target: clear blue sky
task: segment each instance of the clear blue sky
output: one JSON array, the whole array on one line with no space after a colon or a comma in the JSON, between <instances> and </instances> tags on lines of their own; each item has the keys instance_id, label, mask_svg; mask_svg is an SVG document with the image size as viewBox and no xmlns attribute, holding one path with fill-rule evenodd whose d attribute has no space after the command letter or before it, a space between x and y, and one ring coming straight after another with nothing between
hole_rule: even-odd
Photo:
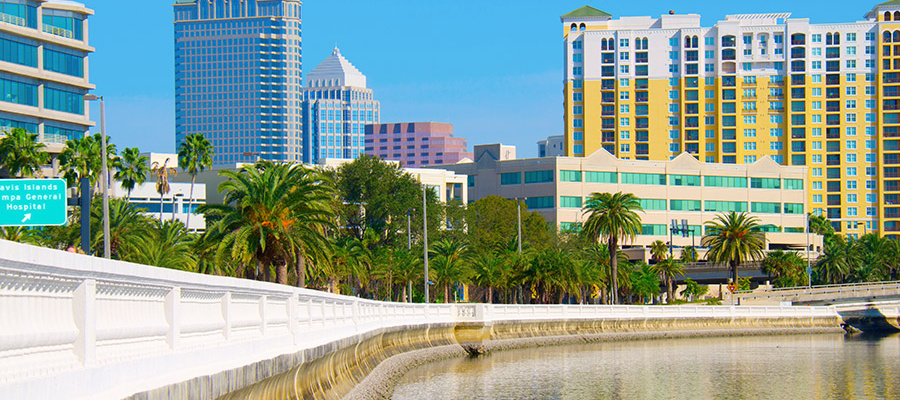
<instances>
[{"instance_id":1,"label":"clear blue sky","mask_svg":"<svg viewBox=\"0 0 900 400\"><path fill-rule=\"evenodd\" d=\"M705 27L729 14L763 12L791 12L793 18L810 18L812 23L858 21L875 4L812 0L737 2L704 1L680 2L649 0L622 3L579 0L467 0L445 1L419 0L306 0L303 5L303 76L325 58L336 43L346 57L366 75L377 99L382 103L382 122L429 121L454 123L456 135L468 138L469 145L500 142L517 146L519 156L537 156L536 141L562 132L562 29L558 16L586 4L619 16L662 15L672 8L678 13L700 13ZM97 49L90 59L90 78L106 101L108 131L119 149L137 146L143 151L174 152L174 81L172 1L158 0L144 1L94 0L86 4L96 12L90 19L90 43ZM99 123L98 107L92 107L92 118Z\"/></svg>"}]
</instances>

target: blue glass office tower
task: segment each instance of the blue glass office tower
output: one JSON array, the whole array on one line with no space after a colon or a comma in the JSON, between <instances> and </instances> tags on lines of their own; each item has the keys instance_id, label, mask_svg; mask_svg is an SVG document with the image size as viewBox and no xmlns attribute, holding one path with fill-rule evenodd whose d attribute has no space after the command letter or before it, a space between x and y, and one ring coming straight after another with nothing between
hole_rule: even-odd
<instances>
[{"instance_id":1,"label":"blue glass office tower","mask_svg":"<svg viewBox=\"0 0 900 400\"><path fill-rule=\"evenodd\" d=\"M188 133L201 133L211 141L215 150L214 167L226 167L242 162L253 162L259 159L285 162L302 160L302 143L301 2L296 0L177 0L174 6L175 34L176 147Z\"/></svg>"},{"instance_id":2,"label":"blue glass office tower","mask_svg":"<svg viewBox=\"0 0 900 400\"><path fill-rule=\"evenodd\" d=\"M365 124L380 123L380 103L374 99L372 89L367 88L366 77L345 58L341 54L336 47L331 54L308 74L306 87L303 91L304 105L304 163L316 163L325 158L354 159L364 152Z\"/></svg>"}]
</instances>

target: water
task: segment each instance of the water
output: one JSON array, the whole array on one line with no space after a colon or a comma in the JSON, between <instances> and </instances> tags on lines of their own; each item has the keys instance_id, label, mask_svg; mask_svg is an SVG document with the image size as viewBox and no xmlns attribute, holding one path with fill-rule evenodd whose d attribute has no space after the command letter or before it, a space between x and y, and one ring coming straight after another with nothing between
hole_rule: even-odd
<instances>
[{"instance_id":1,"label":"water","mask_svg":"<svg viewBox=\"0 0 900 400\"><path fill-rule=\"evenodd\" d=\"M418 368L405 376L397 386L392 399L640 399L900 399L900 335L884 336L800 335L790 336L658 340L550 347L499 352L480 358L448 360Z\"/></svg>"}]
</instances>

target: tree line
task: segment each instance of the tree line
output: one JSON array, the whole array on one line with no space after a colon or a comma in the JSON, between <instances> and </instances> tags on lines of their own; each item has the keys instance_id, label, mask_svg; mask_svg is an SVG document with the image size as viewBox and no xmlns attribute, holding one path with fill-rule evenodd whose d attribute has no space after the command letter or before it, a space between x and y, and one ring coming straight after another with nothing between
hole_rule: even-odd
<instances>
[{"instance_id":1,"label":"tree line","mask_svg":"<svg viewBox=\"0 0 900 400\"><path fill-rule=\"evenodd\" d=\"M110 164L129 196L110 200L111 257L139 263L202 273L269 281L375 299L397 301L424 301L423 196L427 207L430 301L451 302L467 294L466 300L511 303L649 303L676 300L676 283L684 274L685 264L698 262L696 249L685 248L679 260L666 255L668 246L659 240L650 245L651 263L628 260L621 249L642 232L640 199L629 193L595 193L584 205L585 223L579 231L563 232L519 201L489 196L467 204L423 187L396 164L365 155L338 168L326 169L261 161L237 170L220 171L226 179L217 190L225 194L224 204L203 206L197 211L205 216L208 228L201 234L189 232L181 222L152 217L129 201L131 189L153 178L160 196L168 191L168 176L177 173L176 166L149 164L136 148L125 149L120 156L109 143ZM757 218L745 213L726 213L706 223L702 246L707 247L707 262L729 265L736 280L738 265L758 260L777 286L798 286L806 283L805 261L796 252L762 252L766 245ZM825 218L811 216L811 228L826 237L825 252L815 264L813 282L818 284L894 279L900 254L895 241L871 235L855 240L834 234ZM9 175L20 177L35 176L48 159L35 135L15 129L0 140L0 162ZM90 136L68 141L60 159L60 169L71 186L82 176L96 184L100 174L99 137ZM2 238L62 249L77 245L79 232L78 209L73 210L67 226L28 229L5 228ZM192 193L195 175L211 166L212 146L200 135L190 135L179 145L177 167L192 176ZM91 248L82 250L93 254L102 253L102 213L97 202L91 204ZM704 294L706 288L687 279L678 295L691 301ZM521 252L518 237L518 212L521 208Z\"/></svg>"}]
</instances>

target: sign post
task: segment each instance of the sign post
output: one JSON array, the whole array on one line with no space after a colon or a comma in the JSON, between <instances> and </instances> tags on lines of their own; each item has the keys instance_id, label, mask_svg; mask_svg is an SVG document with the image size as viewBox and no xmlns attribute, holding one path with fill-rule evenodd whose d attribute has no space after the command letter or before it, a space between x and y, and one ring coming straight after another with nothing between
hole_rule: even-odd
<instances>
[{"instance_id":1,"label":"sign post","mask_svg":"<svg viewBox=\"0 0 900 400\"><path fill-rule=\"evenodd\" d=\"M66 209L67 205L66 184L63 179L1 179L0 184L0 226L34 226L65 225L67 218Z\"/></svg>"}]
</instances>

